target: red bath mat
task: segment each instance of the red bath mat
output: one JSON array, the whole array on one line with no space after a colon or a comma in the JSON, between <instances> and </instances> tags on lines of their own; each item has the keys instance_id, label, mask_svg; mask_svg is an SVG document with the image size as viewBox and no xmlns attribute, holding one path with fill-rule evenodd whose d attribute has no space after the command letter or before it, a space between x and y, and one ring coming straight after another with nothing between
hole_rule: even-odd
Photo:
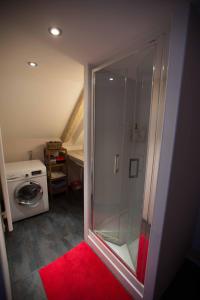
<instances>
[{"instance_id":1,"label":"red bath mat","mask_svg":"<svg viewBox=\"0 0 200 300\"><path fill-rule=\"evenodd\" d=\"M145 274L147 258L148 253L149 241L147 237L143 234L140 236L139 243L138 251L137 266L136 275L139 281L144 284Z\"/></svg>"},{"instance_id":2,"label":"red bath mat","mask_svg":"<svg viewBox=\"0 0 200 300\"><path fill-rule=\"evenodd\" d=\"M46 266L40 269L39 271L47 296L49 300L131 300L132 298L99 258L84 241L63 256Z\"/></svg>"}]
</instances>

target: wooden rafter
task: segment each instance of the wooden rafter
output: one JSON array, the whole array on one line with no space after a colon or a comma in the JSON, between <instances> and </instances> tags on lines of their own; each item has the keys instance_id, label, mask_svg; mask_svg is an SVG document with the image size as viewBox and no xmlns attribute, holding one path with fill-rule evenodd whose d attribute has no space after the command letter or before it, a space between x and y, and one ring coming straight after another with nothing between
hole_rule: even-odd
<instances>
[{"instance_id":1,"label":"wooden rafter","mask_svg":"<svg viewBox=\"0 0 200 300\"><path fill-rule=\"evenodd\" d=\"M78 139L83 133L83 88L74 107L74 108L69 119L65 128L61 136L61 140L66 143L72 145L72 144L76 144L76 142Z\"/></svg>"}]
</instances>

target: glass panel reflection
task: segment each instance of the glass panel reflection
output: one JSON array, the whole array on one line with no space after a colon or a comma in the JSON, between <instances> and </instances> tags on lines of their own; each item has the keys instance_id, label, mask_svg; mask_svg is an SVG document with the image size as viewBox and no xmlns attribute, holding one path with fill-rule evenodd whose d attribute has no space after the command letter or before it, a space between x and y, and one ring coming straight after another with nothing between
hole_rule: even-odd
<instances>
[{"instance_id":1,"label":"glass panel reflection","mask_svg":"<svg viewBox=\"0 0 200 300\"><path fill-rule=\"evenodd\" d=\"M142 283L144 279L145 265L148 248L148 237L150 226L147 221L144 212L148 210L148 203L144 203L144 192L147 156L149 123L150 115L153 73L153 68L155 49L151 48L131 56L105 68L95 72L94 101L94 109L95 113L94 122L94 192L92 217L93 223L93 230L104 242L137 276Z\"/></svg>"}]
</instances>

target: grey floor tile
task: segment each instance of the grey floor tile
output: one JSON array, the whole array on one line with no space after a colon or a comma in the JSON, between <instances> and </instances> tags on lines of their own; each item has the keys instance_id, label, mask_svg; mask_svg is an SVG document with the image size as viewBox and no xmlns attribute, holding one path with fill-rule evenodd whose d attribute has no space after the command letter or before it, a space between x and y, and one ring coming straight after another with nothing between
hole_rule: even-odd
<instances>
[{"instance_id":1,"label":"grey floor tile","mask_svg":"<svg viewBox=\"0 0 200 300\"><path fill-rule=\"evenodd\" d=\"M34 272L33 272L23 279L17 281L12 287L13 300L43 300L47 299L40 277L39 273L36 271Z\"/></svg>"},{"instance_id":2,"label":"grey floor tile","mask_svg":"<svg viewBox=\"0 0 200 300\"><path fill-rule=\"evenodd\" d=\"M6 234L6 242L12 286L13 288L14 300L19 300L34 299L43 300L45 296L41 281L37 271L42 267L48 264L64 254L83 240L83 198L82 194L76 192L72 192L67 195L69 196L62 195L58 196L50 202L50 208L49 212L39 215L14 223L14 232Z\"/></svg>"}]
</instances>

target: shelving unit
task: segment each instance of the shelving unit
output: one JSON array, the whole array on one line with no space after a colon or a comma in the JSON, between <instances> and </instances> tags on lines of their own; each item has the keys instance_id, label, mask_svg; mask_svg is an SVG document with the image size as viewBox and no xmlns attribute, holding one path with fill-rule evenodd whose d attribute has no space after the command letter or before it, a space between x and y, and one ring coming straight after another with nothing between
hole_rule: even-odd
<instances>
[{"instance_id":1,"label":"shelving unit","mask_svg":"<svg viewBox=\"0 0 200 300\"><path fill-rule=\"evenodd\" d=\"M55 149L49 149L45 148L44 153L45 162L47 169L48 187L50 196L53 197L53 195L58 194L63 192L67 192L68 186L67 162L67 152L65 148Z\"/></svg>"}]
</instances>

